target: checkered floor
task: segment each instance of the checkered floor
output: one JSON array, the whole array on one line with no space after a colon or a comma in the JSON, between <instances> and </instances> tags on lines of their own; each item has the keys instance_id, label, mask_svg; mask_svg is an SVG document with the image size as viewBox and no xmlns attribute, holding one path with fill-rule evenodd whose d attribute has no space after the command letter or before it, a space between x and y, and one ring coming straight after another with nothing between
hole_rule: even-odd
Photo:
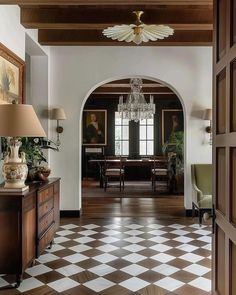
<instances>
[{"instance_id":1,"label":"checkered floor","mask_svg":"<svg viewBox=\"0 0 236 295\"><path fill-rule=\"evenodd\" d=\"M185 295L189 294L200 295L210 294L211 286L211 228L207 226L200 227L196 224L186 225L177 223L171 224L166 222L144 221L134 222L129 219L120 219L114 223L104 222L88 223L83 225L69 224L60 227L55 239L55 243L51 250L47 250L37 261L35 266L26 270L22 284L18 289L6 294L55 294L59 293L66 294L88 294L121 295L137 294L141 295L170 294ZM12 283L13 277L1 275L0 280L0 287L6 286Z\"/></svg>"}]
</instances>

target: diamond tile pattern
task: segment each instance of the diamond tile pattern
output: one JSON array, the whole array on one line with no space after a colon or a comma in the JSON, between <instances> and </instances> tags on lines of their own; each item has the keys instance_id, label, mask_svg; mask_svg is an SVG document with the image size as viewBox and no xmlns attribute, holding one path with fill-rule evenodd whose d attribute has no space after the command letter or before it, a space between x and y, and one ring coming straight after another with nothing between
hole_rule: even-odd
<instances>
[{"instance_id":1,"label":"diamond tile pattern","mask_svg":"<svg viewBox=\"0 0 236 295\"><path fill-rule=\"evenodd\" d=\"M126 295L137 294L176 294L187 295L189 290L194 294L210 294L211 288L210 274L211 270L211 228L207 226L199 227L197 223L188 225L161 221L140 220L120 218L112 223L108 220L98 220L91 223L79 220L77 224L65 224L60 227L55 238L55 243L51 250L47 250L37 260L35 266L27 269L21 286L10 294L42 294L54 294L63 292L63 294L110 294L117 295L122 294ZM0 288L13 284L12 276L0 275Z\"/></svg>"}]
</instances>

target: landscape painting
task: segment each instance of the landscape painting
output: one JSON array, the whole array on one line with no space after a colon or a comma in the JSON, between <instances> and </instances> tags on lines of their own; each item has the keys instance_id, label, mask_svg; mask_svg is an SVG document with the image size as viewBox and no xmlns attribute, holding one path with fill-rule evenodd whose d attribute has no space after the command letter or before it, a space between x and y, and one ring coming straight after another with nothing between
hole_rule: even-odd
<instances>
[{"instance_id":1,"label":"landscape painting","mask_svg":"<svg viewBox=\"0 0 236 295\"><path fill-rule=\"evenodd\" d=\"M14 101L17 103L23 103L23 86L24 62L12 52L0 43L0 104L8 104Z\"/></svg>"}]
</instances>

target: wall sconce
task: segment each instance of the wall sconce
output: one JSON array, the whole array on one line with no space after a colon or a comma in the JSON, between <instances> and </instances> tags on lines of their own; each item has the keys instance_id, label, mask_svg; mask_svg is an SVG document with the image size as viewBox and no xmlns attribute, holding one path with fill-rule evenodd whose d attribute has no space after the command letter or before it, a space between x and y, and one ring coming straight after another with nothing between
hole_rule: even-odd
<instances>
[{"instance_id":1,"label":"wall sconce","mask_svg":"<svg viewBox=\"0 0 236 295\"><path fill-rule=\"evenodd\" d=\"M210 134L210 139L209 143L212 144L212 109L206 109L204 113L203 120L209 121L209 127L208 125L205 129L206 132Z\"/></svg>"},{"instance_id":2,"label":"wall sconce","mask_svg":"<svg viewBox=\"0 0 236 295\"><path fill-rule=\"evenodd\" d=\"M60 146L61 142L60 141L60 134L63 133L63 127L59 125L59 121L61 120L65 120L66 118L66 116L63 108L54 108L53 110L52 108L52 112L51 119L53 120L57 120L57 125L56 129L57 135L57 140L56 142L57 146Z\"/></svg>"}]
</instances>

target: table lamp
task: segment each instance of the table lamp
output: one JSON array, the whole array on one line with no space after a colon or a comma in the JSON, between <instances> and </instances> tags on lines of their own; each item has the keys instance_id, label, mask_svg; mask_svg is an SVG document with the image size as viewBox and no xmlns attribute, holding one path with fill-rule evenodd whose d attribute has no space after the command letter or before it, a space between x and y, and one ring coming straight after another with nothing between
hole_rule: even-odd
<instances>
[{"instance_id":1,"label":"table lamp","mask_svg":"<svg viewBox=\"0 0 236 295\"><path fill-rule=\"evenodd\" d=\"M32 106L24 104L14 104L0 104L0 137L10 137L9 150L5 158L2 170L5 183L4 188L7 189L19 190L23 190L28 188L25 184L28 172L28 168L26 162L25 153L21 152L19 157L19 149L21 145L21 137L47 137Z\"/></svg>"}]
</instances>

